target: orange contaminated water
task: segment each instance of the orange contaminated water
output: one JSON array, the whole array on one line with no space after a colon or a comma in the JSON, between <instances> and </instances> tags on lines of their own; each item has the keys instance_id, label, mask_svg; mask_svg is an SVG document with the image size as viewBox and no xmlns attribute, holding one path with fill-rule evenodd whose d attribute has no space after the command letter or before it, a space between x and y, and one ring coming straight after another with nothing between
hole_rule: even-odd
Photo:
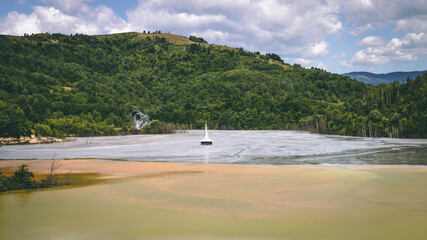
<instances>
[{"instance_id":1,"label":"orange contaminated water","mask_svg":"<svg viewBox=\"0 0 427 240\"><path fill-rule=\"evenodd\" d=\"M0 194L0 239L425 239L427 230L427 167L387 166L280 166L222 165L134 162L124 162L100 160L64 160L60 171L78 173L98 173L109 180L103 183L84 187L33 191L18 191ZM35 173L45 173L49 161L27 161ZM0 169L21 163L14 161L0 161Z\"/></svg>"}]
</instances>

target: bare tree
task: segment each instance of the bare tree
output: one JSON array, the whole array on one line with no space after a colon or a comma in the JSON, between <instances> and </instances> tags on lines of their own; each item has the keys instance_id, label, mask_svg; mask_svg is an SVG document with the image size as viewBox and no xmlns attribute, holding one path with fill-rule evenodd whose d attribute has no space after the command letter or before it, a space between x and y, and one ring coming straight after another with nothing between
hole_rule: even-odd
<instances>
[{"instance_id":1,"label":"bare tree","mask_svg":"<svg viewBox=\"0 0 427 240\"><path fill-rule=\"evenodd\" d=\"M45 187L51 187L57 185L58 185L58 181L56 173L55 173L57 169L61 167L62 165L60 160L55 160L55 158L54 157L51 161L50 168L49 166L49 171L46 178L42 180L42 185Z\"/></svg>"}]
</instances>

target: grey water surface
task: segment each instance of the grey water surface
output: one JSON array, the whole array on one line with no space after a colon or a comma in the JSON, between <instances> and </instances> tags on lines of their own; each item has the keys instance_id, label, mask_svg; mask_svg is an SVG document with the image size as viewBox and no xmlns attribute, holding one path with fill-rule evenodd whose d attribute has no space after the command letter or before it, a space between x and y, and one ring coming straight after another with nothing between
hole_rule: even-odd
<instances>
[{"instance_id":1,"label":"grey water surface","mask_svg":"<svg viewBox=\"0 0 427 240\"><path fill-rule=\"evenodd\" d=\"M155 161L205 163L255 164L272 165L327 164L344 164L361 165L365 164L386 165L427 165L427 139L406 139L368 138L313 134L304 132L288 131L208 131L213 142L213 146L201 146L200 142L204 134L202 130L191 130L185 132L167 135L139 135L81 138L70 138L74 141L60 143L48 144L4 146L0 147L0 159L62 159L85 158L120 159L131 161Z\"/></svg>"}]
</instances>

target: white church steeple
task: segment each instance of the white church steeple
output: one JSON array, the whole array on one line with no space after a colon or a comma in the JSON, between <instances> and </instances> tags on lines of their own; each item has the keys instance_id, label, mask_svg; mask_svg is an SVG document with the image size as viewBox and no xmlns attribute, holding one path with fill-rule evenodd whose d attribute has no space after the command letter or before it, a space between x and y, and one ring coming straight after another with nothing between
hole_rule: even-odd
<instances>
[{"instance_id":1,"label":"white church steeple","mask_svg":"<svg viewBox=\"0 0 427 240\"><path fill-rule=\"evenodd\" d=\"M205 128L204 137L201 141L201 145L212 145L212 140L209 138L208 133L207 122L205 122Z\"/></svg>"}]
</instances>

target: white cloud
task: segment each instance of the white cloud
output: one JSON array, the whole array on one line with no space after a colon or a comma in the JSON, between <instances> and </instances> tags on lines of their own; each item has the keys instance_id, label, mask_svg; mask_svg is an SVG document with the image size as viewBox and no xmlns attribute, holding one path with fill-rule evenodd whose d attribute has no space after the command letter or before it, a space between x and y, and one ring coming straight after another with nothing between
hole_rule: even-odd
<instances>
[{"instance_id":1,"label":"white cloud","mask_svg":"<svg viewBox=\"0 0 427 240\"><path fill-rule=\"evenodd\" d=\"M286 56L313 58L324 56L328 53L329 44L324 40L327 36L336 34L343 28L338 16L339 6L336 1L330 0L320 2L315 0L298 2L290 0L283 1L267 0L260 0L256 1L246 0L227 1L223 0L190 1L180 0L173 1L159 0L148 0L140 2L138 8L128 12L128 20L131 27L140 31L144 30L171 32L187 36L193 34L203 37L209 42L243 48L253 51L274 52Z\"/></svg>"},{"instance_id":2,"label":"white cloud","mask_svg":"<svg viewBox=\"0 0 427 240\"><path fill-rule=\"evenodd\" d=\"M396 30L403 30L409 32L425 32L427 27L426 25L427 15L427 5L425 0L411 0L410 2L398 0L340 0L340 4L342 7L342 12L353 25L353 29L350 34L356 35L364 31L383 27L389 24L396 24Z\"/></svg>"},{"instance_id":3,"label":"white cloud","mask_svg":"<svg viewBox=\"0 0 427 240\"><path fill-rule=\"evenodd\" d=\"M295 57L294 62L301 65L305 67L312 67L313 65L313 61L308 59L300 58L296 58Z\"/></svg>"},{"instance_id":4,"label":"white cloud","mask_svg":"<svg viewBox=\"0 0 427 240\"><path fill-rule=\"evenodd\" d=\"M66 14L73 15L78 15L83 12L88 12L91 8L84 2L88 2L88 0L42 0L40 1L44 2L47 7L52 7L61 11L62 12Z\"/></svg>"},{"instance_id":5,"label":"white cloud","mask_svg":"<svg viewBox=\"0 0 427 240\"><path fill-rule=\"evenodd\" d=\"M415 17L402 19L397 21L396 24L396 28L397 30L401 30L407 32L411 32L418 33L422 32L427 33L427 14L426 14L422 16L418 16L416 19Z\"/></svg>"},{"instance_id":6,"label":"white cloud","mask_svg":"<svg viewBox=\"0 0 427 240\"><path fill-rule=\"evenodd\" d=\"M130 29L127 23L115 14L113 10L102 5L95 8L92 8L83 1L68 1L62 0L58 1L48 0L44 0L46 6L34 6L32 13L28 15L15 12L9 13L5 19L0 24L0 33L4 34L19 35L26 33L36 33L45 32L70 34L71 33L99 34L105 32L121 31L118 29Z\"/></svg>"},{"instance_id":7,"label":"white cloud","mask_svg":"<svg viewBox=\"0 0 427 240\"><path fill-rule=\"evenodd\" d=\"M346 53L337 54L333 57L340 60L343 66L362 64L381 64L391 62L415 61L418 56L426 54L427 16L427 7L426 0L412 0L408 2L397 0L307 0L303 1L287 0L165 0L139 0L138 7L127 12L127 20L122 19L111 9L102 5L93 7L88 4L89 0L40 0L40 6L33 6L33 11L27 15L12 11L0 21L0 33L4 34L21 35L25 33L56 32L67 34L74 33L97 34L129 31L158 30L187 36L194 35L205 38L208 42L236 47L242 47L248 50L275 53L280 54L282 58L297 59L305 66L322 66L318 59L329 54L334 44L327 39L337 37L344 31L355 36L365 33L378 36L367 36L347 48L351 49L358 45L361 49L347 60ZM382 32L368 33L373 30L394 24L396 31L403 31L407 36L386 41L378 35Z\"/></svg>"},{"instance_id":8,"label":"white cloud","mask_svg":"<svg viewBox=\"0 0 427 240\"><path fill-rule=\"evenodd\" d=\"M427 54L426 49L427 51L427 34L423 33L415 34L417 33L408 33L404 38L402 42L403 47L406 49L416 49L418 52L419 53Z\"/></svg>"},{"instance_id":9,"label":"white cloud","mask_svg":"<svg viewBox=\"0 0 427 240\"><path fill-rule=\"evenodd\" d=\"M294 61L294 63L299 64L304 67L307 68L315 67L320 69L327 70L329 69L327 65L321 62L310 59L299 58L295 58Z\"/></svg>"},{"instance_id":10,"label":"white cloud","mask_svg":"<svg viewBox=\"0 0 427 240\"><path fill-rule=\"evenodd\" d=\"M340 63L342 67L347 67L345 68L352 67L353 67L352 63L350 63L352 62L344 59L339 61L341 62Z\"/></svg>"},{"instance_id":11,"label":"white cloud","mask_svg":"<svg viewBox=\"0 0 427 240\"><path fill-rule=\"evenodd\" d=\"M152 0L140 1L137 8L127 12L128 21L124 21L114 13L112 9L104 6L92 7L87 4L88 0L40 0L45 4L41 6L34 6L31 14L10 13L0 24L0 32L4 34L21 35L25 33L56 32L67 34L74 33L96 34L128 31L159 30L188 36L195 35L203 37L210 42L237 47L242 47L251 51L272 52L289 57L317 58L324 56L329 53L329 43L325 40L328 36L336 34L342 30L342 24L339 18L339 4L334 0L326 0L321 2L314 0L299 2L291 0L280 1L274 0L237 0L233 1L221 0L192 1L184 0L169 1L165 0Z\"/></svg>"},{"instance_id":12,"label":"white cloud","mask_svg":"<svg viewBox=\"0 0 427 240\"><path fill-rule=\"evenodd\" d=\"M350 35L356 36L362 33L370 30L374 30L375 28L370 24L368 23L362 26L358 26L353 29L350 31L349 32Z\"/></svg>"},{"instance_id":13,"label":"white cloud","mask_svg":"<svg viewBox=\"0 0 427 240\"><path fill-rule=\"evenodd\" d=\"M327 49L327 48L329 45L330 44L325 41L320 41L322 42L316 43L312 46L311 51L314 56L323 56L330 52Z\"/></svg>"},{"instance_id":14,"label":"white cloud","mask_svg":"<svg viewBox=\"0 0 427 240\"><path fill-rule=\"evenodd\" d=\"M342 60L341 63L344 66L363 65L371 65L384 64L392 62L409 62L417 60L417 55L423 55L427 54L427 38L426 34L422 33L417 34L413 33L409 33L402 39L394 38L386 44L382 44L378 45L372 44L365 44L369 46L365 49L356 52L353 58L349 61Z\"/></svg>"},{"instance_id":15,"label":"white cloud","mask_svg":"<svg viewBox=\"0 0 427 240\"><path fill-rule=\"evenodd\" d=\"M394 38L388 41L378 36L368 36L357 42L357 45L365 47L365 48L356 52L353 57L349 60L342 59L340 62L342 66L347 67L357 65L371 65L386 64L392 62L409 62L416 61L418 57L427 54L427 5L425 0L414 0L409 2L397 0L373 0L369 1L353 0L341 0L342 9L345 16L354 27L348 34L357 35L365 31L369 31L387 26L391 24L395 25L395 30L406 32L405 38Z\"/></svg>"},{"instance_id":16,"label":"white cloud","mask_svg":"<svg viewBox=\"0 0 427 240\"><path fill-rule=\"evenodd\" d=\"M214 43L217 42L227 42L227 39L231 38L231 36L230 34L226 32L210 30L207 30L203 32L193 32L189 34L192 35L197 35L199 34L203 36L207 39Z\"/></svg>"},{"instance_id":17,"label":"white cloud","mask_svg":"<svg viewBox=\"0 0 427 240\"><path fill-rule=\"evenodd\" d=\"M322 69L328 71L329 71L329 70L328 66L321 62L318 62L316 66L317 68Z\"/></svg>"},{"instance_id":18,"label":"white cloud","mask_svg":"<svg viewBox=\"0 0 427 240\"><path fill-rule=\"evenodd\" d=\"M427 29L427 5L425 0L411 0L410 2L397 0L339 0L342 7L342 12L351 26L348 34L356 36L362 33L382 28L391 24L395 26L395 30L406 32L406 36L402 39L394 38L388 41L378 36L369 36L364 38L356 43L356 44L367 48L357 51L350 60L342 59L340 62L343 67L350 67L356 65L371 65L386 64L392 62L409 62L416 61L419 56L427 54L427 43L426 39Z\"/></svg>"},{"instance_id":19,"label":"white cloud","mask_svg":"<svg viewBox=\"0 0 427 240\"><path fill-rule=\"evenodd\" d=\"M36 14L33 13L29 15L21 14L17 12L10 12L5 20L1 22L0 31L1 34L22 35L25 33L36 32L41 32L40 28Z\"/></svg>"},{"instance_id":20,"label":"white cloud","mask_svg":"<svg viewBox=\"0 0 427 240\"><path fill-rule=\"evenodd\" d=\"M383 45L387 42L381 37L377 36L368 36L357 42L357 45L362 46L378 46Z\"/></svg>"}]
</instances>

